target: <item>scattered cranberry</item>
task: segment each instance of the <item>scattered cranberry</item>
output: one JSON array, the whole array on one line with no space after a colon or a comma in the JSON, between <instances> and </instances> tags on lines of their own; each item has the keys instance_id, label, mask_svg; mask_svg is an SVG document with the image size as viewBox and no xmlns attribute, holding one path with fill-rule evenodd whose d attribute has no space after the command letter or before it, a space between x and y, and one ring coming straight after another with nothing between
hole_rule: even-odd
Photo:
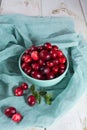
<instances>
[{"instance_id":1,"label":"scattered cranberry","mask_svg":"<svg viewBox=\"0 0 87 130\"><path fill-rule=\"evenodd\" d=\"M12 117L16 112L16 108L12 107L9 107L4 110L4 114L9 117Z\"/></svg>"},{"instance_id":2,"label":"scattered cranberry","mask_svg":"<svg viewBox=\"0 0 87 130\"><path fill-rule=\"evenodd\" d=\"M38 51L33 51L31 54L31 58L36 61L40 59L39 58Z\"/></svg>"},{"instance_id":3,"label":"scattered cranberry","mask_svg":"<svg viewBox=\"0 0 87 130\"><path fill-rule=\"evenodd\" d=\"M14 89L14 95L17 96L22 96L23 94L23 89L20 87L18 87Z\"/></svg>"},{"instance_id":4,"label":"scattered cranberry","mask_svg":"<svg viewBox=\"0 0 87 130\"><path fill-rule=\"evenodd\" d=\"M27 90L28 88L28 84L26 83L22 83L21 87L23 90Z\"/></svg>"},{"instance_id":5,"label":"scattered cranberry","mask_svg":"<svg viewBox=\"0 0 87 130\"><path fill-rule=\"evenodd\" d=\"M31 106L35 105L36 101L36 100L35 96L31 95L29 97L28 95L27 101L30 106Z\"/></svg>"},{"instance_id":6,"label":"scattered cranberry","mask_svg":"<svg viewBox=\"0 0 87 130\"><path fill-rule=\"evenodd\" d=\"M17 113L12 116L12 120L17 123L21 121L23 117L22 116L20 113Z\"/></svg>"}]
</instances>

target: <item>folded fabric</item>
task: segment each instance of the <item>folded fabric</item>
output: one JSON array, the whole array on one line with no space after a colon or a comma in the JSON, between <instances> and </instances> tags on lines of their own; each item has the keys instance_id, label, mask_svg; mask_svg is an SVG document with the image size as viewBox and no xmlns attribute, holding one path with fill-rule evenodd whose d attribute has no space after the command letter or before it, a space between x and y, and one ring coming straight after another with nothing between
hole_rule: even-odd
<instances>
[{"instance_id":1,"label":"folded fabric","mask_svg":"<svg viewBox=\"0 0 87 130\"><path fill-rule=\"evenodd\" d=\"M13 15L1 15L0 18L0 129L3 130L19 130L24 128L33 127L47 127L53 123L56 119L60 119L66 112L72 108L79 99L87 90L87 59L86 61L87 53L87 45L82 36L76 33L74 29L74 24L72 19L67 17L57 17L59 18L51 17L30 17L22 15L18 15L17 14ZM42 100L41 104L37 104L33 107L30 107L25 101L23 96L19 97L14 96L13 92L12 91L14 87L19 85L20 82L25 82L25 80L21 74L18 65L18 60L21 53L27 48L33 44L38 45L48 41L52 43L56 44L68 55L69 63L69 68L68 72L65 77L61 82L54 86L45 88L48 92L53 94L54 99L52 103L52 105L48 105L43 101ZM6 106L14 106L20 113L22 113L23 117L22 121L19 123L15 123L4 115L3 111ZM28 84L30 83L26 81Z\"/></svg>"}]
</instances>

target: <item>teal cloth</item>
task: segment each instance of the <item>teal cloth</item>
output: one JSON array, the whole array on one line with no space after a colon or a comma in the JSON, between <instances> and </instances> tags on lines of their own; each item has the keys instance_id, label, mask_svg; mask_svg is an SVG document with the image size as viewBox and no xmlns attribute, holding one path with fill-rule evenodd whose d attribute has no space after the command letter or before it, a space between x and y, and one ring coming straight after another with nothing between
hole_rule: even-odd
<instances>
[{"instance_id":1,"label":"teal cloth","mask_svg":"<svg viewBox=\"0 0 87 130\"><path fill-rule=\"evenodd\" d=\"M85 41L82 36L76 33L74 29L74 24L72 19L67 17L60 17L56 18L52 17L29 17L22 15L18 15L14 14L16 15L1 15L0 18L0 130L20 130L24 128L33 127L46 127L50 126L57 118L59 120L63 115L71 109L80 98L87 90L87 59L86 61L87 55L87 45ZM54 99L51 106L50 105L46 105L44 101L42 101L40 105L38 104L37 104L33 107L28 106L26 102L25 101L23 96L19 97L14 96L12 90L14 87L20 85L18 84L25 81L25 80L21 74L18 65L18 60L21 53L27 48L33 44L37 45L45 42L48 41L54 44L58 44L61 49L68 55L69 61L69 68L68 72L63 80L58 84L54 86L45 88L49 92L47 93L52 93L54 97ZM3 113L3 109L8 106L14 106L23 116L23 120L19 123L15 123L10 119L6 117ZM26 82L29 84L27 81Z\"/></svg>"}]
</instances>

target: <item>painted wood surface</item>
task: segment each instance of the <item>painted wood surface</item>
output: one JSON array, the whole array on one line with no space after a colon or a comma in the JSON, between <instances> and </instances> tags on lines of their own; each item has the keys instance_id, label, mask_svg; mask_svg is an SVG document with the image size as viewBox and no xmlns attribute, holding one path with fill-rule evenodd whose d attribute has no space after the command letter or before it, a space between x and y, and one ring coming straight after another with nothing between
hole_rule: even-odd
<instances>
[{"instance_id":1,"label":"painted wood surface","mask_svg":"<svg viewBox=\"0 0 87 130\"><path fill-rule=\"evenodd\" d=\"M73 18L75 23L75 28L78 33L82 33L84 36L86 40L87 38L87 18L87 10L86 6L87 4L87 0L2 0L0 9L0 13L3 14L8 14L19 13L24 14L30 16L56 16L54 17L63 16L68 16ZM83 95L85 96L81 98L76 106L63 117L60 121L56 120L53 125L45 129L41 128L32 128L22 129L25 130L60 130L87 130L87 95Z\"/></svg>"}]
</instances>

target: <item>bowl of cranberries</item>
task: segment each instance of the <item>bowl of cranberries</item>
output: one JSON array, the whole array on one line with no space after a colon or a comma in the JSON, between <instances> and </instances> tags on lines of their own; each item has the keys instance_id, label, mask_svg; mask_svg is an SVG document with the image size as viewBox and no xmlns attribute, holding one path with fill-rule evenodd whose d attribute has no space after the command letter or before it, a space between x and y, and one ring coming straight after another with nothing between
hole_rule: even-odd
<instances>
[{"instance_id":1,"label":"bowl of cranberries","mask_svg":"<svg viewBox=\"0 0 87 130\"><path fill-rule=\"evenodd\" d=\"M68 59L64 54L59 48L57 45L54 45L48 42L47 42L42 45L38 46L33 45L26 50L22 53L19 59L19 67L22 74L28 81L36 85L43 87L48 87L56 84L62 80L65 76L65 75L67 72L69 65Z\"/></svg>"}]
</instances>

